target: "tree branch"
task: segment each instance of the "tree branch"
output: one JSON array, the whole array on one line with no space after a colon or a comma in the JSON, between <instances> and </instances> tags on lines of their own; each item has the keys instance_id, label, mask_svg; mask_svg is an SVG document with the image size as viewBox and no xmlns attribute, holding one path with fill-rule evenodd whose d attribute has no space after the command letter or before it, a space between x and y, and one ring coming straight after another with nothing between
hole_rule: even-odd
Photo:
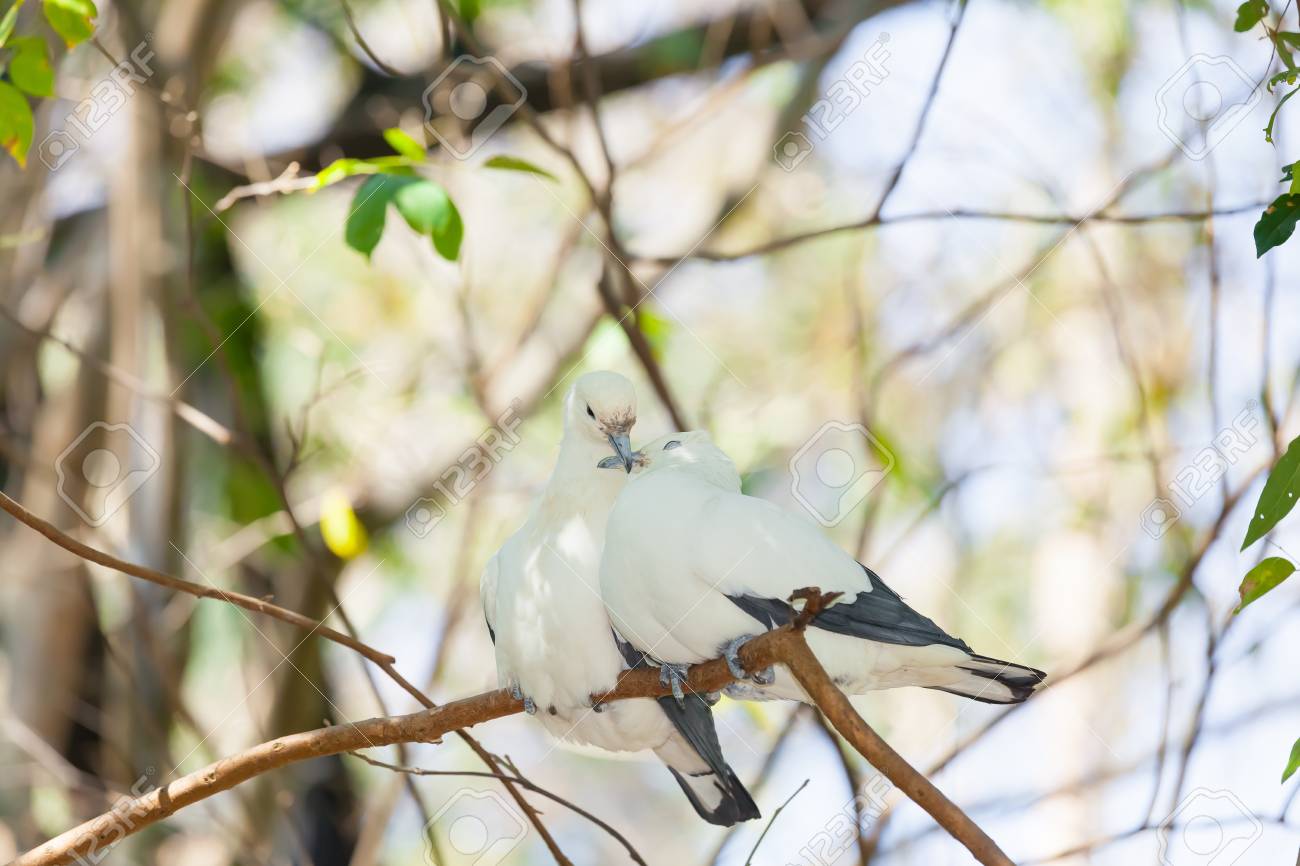
<instances>
[{"instance_id":1,"label":"tree branch","mask_svg":"<svg viewBox=\"0 0 1300 866\"><path fill-rule=\"evenodd\" d=\"M445 734L523 711L523 702L499 689L407 715L377 718L285 736L259 745L123 802L117 807L66 832L14 860L11 866L59 866L90 855L195 803L290 763L372 747L410 742L439 742ZM770 631L745 644L738 653L746 670L762 669L777 663L787 666L830 722L860 753L927 812L982 863L1006 866L1012 862L976 824L891 748L861 718L831 680L804 641L803 631L809 620L837 595L806 588L793 595L806 603L792 624ZM612 691L590 697L594 703L671 694L652 667L625 671ZM700 693L716 691L733 681L726 660L719 658L692 667L687 676L691 689Z\"/></svg>"},{"instance_id":2,"label":"tree branch","mask_svg":"<svg viewBox=\"0 0 1300 866\"><path fill-rule=\"evenodd\" d=\"M316 620L263 599L196 583L123 560L78 541L29 511L6 494L0 491L0 507L20 522L33 529L58 546L85 560L167 588L199 597L217 599L251 611L261 613L290 624L303 628L351 649L382 666L392 664L396 659L362 642L331 628Z\"/></svg>"}]
</instances>

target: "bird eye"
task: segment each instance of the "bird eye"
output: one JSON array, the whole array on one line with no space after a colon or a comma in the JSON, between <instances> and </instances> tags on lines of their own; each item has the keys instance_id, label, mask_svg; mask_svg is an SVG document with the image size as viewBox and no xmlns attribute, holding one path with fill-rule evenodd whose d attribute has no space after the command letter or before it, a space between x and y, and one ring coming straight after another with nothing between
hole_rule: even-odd
<instances>
[{"instance_id":1,"label":"bird eye","mask_svg":"<svg viewBox=\"0 0 1300 866\"><path fill-rule=\"evenodd\" d=\"M665 444L662 450L665 451L674 449L681 446L682 442L679 440L672 440Z\"/></svg>"},{"instance_id":2,"label":"bird eye","mask_svg":"<svg viewBox=\"0 0 1300 866\"><path fill-rule=\"evenodd\" d=\"M596 416L590 406L588 404L586 411L588 416L594 420Z\"/></svg>"}]
</instances>

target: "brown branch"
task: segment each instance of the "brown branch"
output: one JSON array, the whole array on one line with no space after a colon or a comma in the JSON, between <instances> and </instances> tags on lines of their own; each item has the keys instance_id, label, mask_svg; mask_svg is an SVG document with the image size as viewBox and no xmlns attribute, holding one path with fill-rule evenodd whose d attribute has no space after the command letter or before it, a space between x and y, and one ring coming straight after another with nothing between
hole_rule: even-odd
<instances>
[{"instance_id":1,"label":"brown branch","mask_svg":"<svg viewBox=\"0 0 1300 866\"><path fill-rule=\"evenodd\" d=\"M668 266L674 265L684 258L718 262L732 261L774 253L799 244L836 234L904 223L938 221L949 219L988 220L1043 225L1076 226L1091 222L1125 225L1139 225L1178 222L1192 223L1204 221L1216 216L1225 216L1262 211L1269 202L1255 202L1209 211L1180 211L1143 214L1113 214L1102 212L1081 215L1063 214L1035 214L1009 211L960 209L915 212L891 217L871 216L857 221L827 227L771 240L745 250L730 252L697 250L684 256L634 257L635 263Z\"/></svg>"},{"instance_id":2,"label":"brown branch","mask_svg":"<svg viewBox=\"0 0 1300 866\"><path fill-rule=\"evenodd\" d=\"M382 72L391 77L399 77L402 73L385 63L372 49L361 33L357 25L348 0L339 0L349 30L360 48L369 60Z\"/></svg>"},{"instance_id":3,"label":"brown branch","mask_svg":"<svg viewBox=\"0 0 1300 866\"><path fill-rule=\"evenodd\" d=\"M782 661L829 722L862 756L968 849L978 862L991 866L1013 866L1012 861L982 829L879 736L855 710L845 694L837 688L809 647L800 629L776 633L781 636Z\"/></svg>"},{"instance_id":4,"label":"brown branch","mask_svg":"<svg viewBox=\"0 0 1300 866\"><path fill-rule=\"evenodd\" d=\"M378 718L281 737L222 760L161 787L120 803L117 807L66 832L14 860L11 866L58 866L86 856L158 822L184 808L262 774L299 761L371 747L411 742L439 742L445 734L523 711L523 702L499 689L404 716ZM860 753L927 812L982 863L1003 865L1012 863L977 825L892 749L861 718L827 675L803 638L803 626L835 596L808 589L791 596L806 602L795 622L762 635L744 645L738 652L745 669L760 669L776 664L786 665L827 718ZM613 690L592 697L593 704L625 699L661 697L672 692L660 682L658 670L643 668L624 672ZM733 681L726 660L719 658L689 668L687 683L696 692L716 691Z\"/></svg>"},{"instance_id":5,"label":"brown branch","mask_svg":"<svg viewBox=\"0 0 1300 866\"><path fill-rule=\"evenodd\" d=\"M382 667L396 662L394 658L362 642L329 627L320 622L266 600L193 582L123 560L73 539L48 522L30 512L6 494L0 491L0 507L20 522L33 529L58 546L85 560L167 588L199 597L221 600L242 608L264 614L287 623L297 626L354 650Z\"/></svg>"},{"instance_id":6,"label":"brown branch","mask_svg":"<svg viewBox=\"0 0 1300 866\"><path fill-rule=\"evenodd\" d=\"M450 770L433 770L415 767L398 766L374 759L357 752L352 755L373 766L408 776L465 777L488 778L511 782L551 800L590 821L605 831L623 846L632 860L642 866L647 866L646 861L628 839L615 828L592 813L570 801L543 788L517 773Z\"/></svg>"},{"instance_id":7,"label":"brown branch","mask_svg":"<svg viewBox=\"0 0 1300 866\"><path fill-rule=\"evenodd\" d=\"M199 584L123 560L77 541L46 521L29 512L9 496L0 491L0 508L39 533L58 546L86 560L165 587L199 597L216 599L308 629L308 634L315 634L356 651L375 664L391 679L426 708L434 708L434 703L396 670L394 657L381 652L356 638L326 626L320 622L262 599ZM503 781L507 790L537 829L560 866L570 866L570 862L541 822L539 814L509 781ZM459 736L484 763L494 770L500 770L495 757L467 732L458 732Z\"/></svg>"}]
</instances>

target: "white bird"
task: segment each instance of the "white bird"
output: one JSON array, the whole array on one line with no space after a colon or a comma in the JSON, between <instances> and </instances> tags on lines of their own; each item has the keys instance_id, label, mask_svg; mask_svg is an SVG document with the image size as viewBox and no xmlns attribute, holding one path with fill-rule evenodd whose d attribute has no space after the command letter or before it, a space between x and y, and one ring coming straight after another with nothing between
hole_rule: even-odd
<instances>
[{"instance_id":1,"label":"white bird","mask_svg":"<svg viewBox=\"0 0 1300 866\"><path fill-rule=\"evenodd\" d=\"M742 698L808 700L801 688L785 668L747 675L735 654L740 645L758 633L788 622L795 612L787 600L798 587L811 586L844 595L810 622L808 644L836 683L849 694L902 686L922 686L997 704L1022 702L1046 678L1042 671L976 654L965 644L910 607L872 571L841 550L813 524L763 500L743 494L734 464L702 431L665 436L644 448L639 467L617 500L609 518L600 576L602 594L615 627L634 647L664 665L666 675L680 676L680 668L725 655L734 676L750 680L727 692Z\"/></svg>"},{"instance_id":2,"label":"white bird","mask_svg":"<svg viewBox=\"0 0 1300 866\"><path fill-rule=\"evenodd\" d=\"M487 564L481 579L481 600L494 643L499 678L556 737L615 751L651 749L669 768L700 816L711 823L729 825L760 816L756 806L721 754L709 702L695 694L680 702L672 698L624 700L593 708L590 697L613 688L621 671L643 661L617 642L599 593L598 571L608 513L634 463L628 434L636 419L635 393L629 380L610 372L593 372L580 377L566 395L563 438L556 467L523 526L511 536Z\"/></svg>"}]
</instances>

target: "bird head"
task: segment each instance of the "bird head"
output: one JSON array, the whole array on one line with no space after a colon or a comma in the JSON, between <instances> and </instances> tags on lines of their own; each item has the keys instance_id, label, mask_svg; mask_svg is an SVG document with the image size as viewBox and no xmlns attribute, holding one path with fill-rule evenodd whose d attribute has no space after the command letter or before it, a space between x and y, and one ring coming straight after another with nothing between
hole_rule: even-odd
<instances>
[{"instance_id":1,"label":"bird head","mask_svg":"<svg viewBox=\"0 0 1300 866\"><path fill-rule=\"evenodd\" d=\"M636 453L637 477L660 471L672 469L685 470L717 486L730 490L739 490L740 482L734 463L712 440L706 431L689 431L668 434L645 445Z\"/></svg>"},{"instance_id":2,"label":"bird head","mask_svg":"<svg viewBox=\"0 0 1300 866\"><path fill-rule=\"evenodd\" d=\"M596 443L608 444L613 450L618 462L629 473L636 463L630 442L630 431L636 420L636 394L631 382L619 374L606 371L597 371L582 375L570 389L566 399L565 427L568 434L582 437Z\"/></svg>"}]
</instances>

